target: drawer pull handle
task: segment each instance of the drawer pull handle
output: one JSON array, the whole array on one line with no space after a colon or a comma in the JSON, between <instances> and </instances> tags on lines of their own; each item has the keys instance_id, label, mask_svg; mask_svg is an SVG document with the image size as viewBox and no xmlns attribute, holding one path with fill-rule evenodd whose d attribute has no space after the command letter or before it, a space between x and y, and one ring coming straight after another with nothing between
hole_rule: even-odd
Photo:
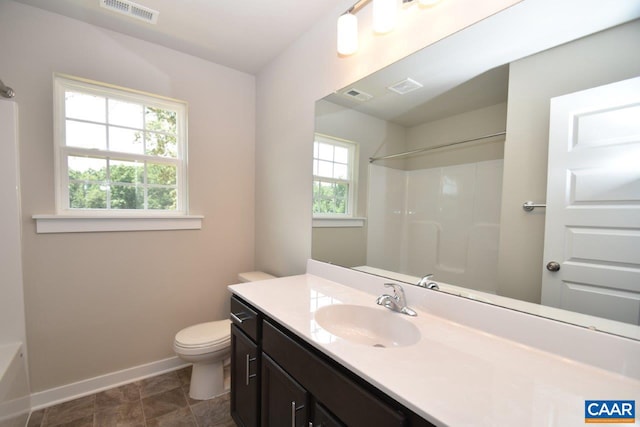
<instances>
[{"instance_id":1,"label":"drawer pull handle","mask_svg":"<svg viewBox=\"0 0 640 427\"><path fill-rule=\"evenodd\" d=\"M302 406L296 408L296 403L297 402L293 401L291 403L291 425L292 427L296 427L296 411L304 408L304 405L300 405ZM311 422L310 425L312 425Z\"/></svg>"},{"instance_id":2,"label":"drawer pull handle","mask_svg":"<svg viewBox=\"0 0 640 427\"><path fill-rule=\"evenodd\" d=\"M248 320L249 318L247 317L243 319L244 318L238 317L241 316L245 313L240 313L236 314L232 312L229 314L233 321L238 322L236 323L242 324L244 320Z\"/></svg>"},{"instance_id":3,"label":"drawer pull handle","mask_svg":"<svg viewBox=\"0 0 640 427\"><path fill-rule=\"evenodd\" d=\"M247 387L248 386L251 378L253 378L257 376L256 374L251 375L250 372L250 362L252 362L256 361L256 358L251 358L249 354L246 354L246 379L245 383Z\"/></svg>"},{"instance_id":4,"label":"drawer pull handle","mask_svg":"<svg viewBox=\"0 0 640 427\"><path fill-rule=\"evenodd\" d=\"M296 405L295 401L292 401L291 404L291 418L292 422L291 425L292 427L296 427L296 422L295 424L296 416Z\"/></svg>"}]
</instances>

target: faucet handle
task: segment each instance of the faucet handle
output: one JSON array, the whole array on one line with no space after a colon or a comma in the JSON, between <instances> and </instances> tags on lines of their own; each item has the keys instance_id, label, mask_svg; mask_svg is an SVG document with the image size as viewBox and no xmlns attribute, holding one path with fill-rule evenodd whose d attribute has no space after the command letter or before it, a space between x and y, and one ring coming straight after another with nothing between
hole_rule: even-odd
<instances>
[{"instance_id":1,"label":"faucet handle","mask_svg":"<svg viewBox=\"0 0 640 427\"><path fill-rule=\"evenodd\" d=\"M403 301L404 303L404 293L403 289L399 284L391 283L384 283L384 287L392 288L394 293L394 298L399 301Z\"/></svg>"},{"instance_id":2,"label":"faucet handle","mask_svg":"<svg viewBox=\"0 0 640 427\"><path fill-rule=\"evenodd\" d=\"M433 274L430 273L425 275L418 281L417 286L424 287L428 287L428 283L431 278L432 276L433 278Z\"/></svg>"},{"instance_id":3,"label":"faucet handle","mask_svg":"<svg viewBox=\"0 0 640 427\"><path fill-rule=\"evenodd\" d=\"M433 274L427 274L425 277L424 275L417 284L419 286L423 288L434 289L441 289L437 286L439 285L435 282L431 282L431 278L433 277Z\"/></svg>"}]
</instances>

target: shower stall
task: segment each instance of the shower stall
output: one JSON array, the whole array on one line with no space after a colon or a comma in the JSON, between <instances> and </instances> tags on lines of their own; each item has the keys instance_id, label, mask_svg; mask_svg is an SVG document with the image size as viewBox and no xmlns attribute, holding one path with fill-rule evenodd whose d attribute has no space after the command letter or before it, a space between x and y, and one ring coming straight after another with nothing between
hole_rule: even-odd
<instances>
[{"instance_id":1,"label":"shower stall","mask_svg":"<svg viewBox=\"0 0 640 427\"><path fill-rule=\"evenodd\" d=\"M30 394L27 370L25 316L22 271L21 228L19 182L18 141L18 104L12 100L13 91L0 82L0 284L0 427L12 427L25 426L29 415L30 407Z\"/></svg>"},{"instance_id":2,"label":"shower stall","mask_svg":"<svg viewBox=\"0 0 640 427\"><path fill-rule=\"evenodd\" d=\"M434 280L494 294L497 289L497 270L503 163L503 159L411 170L397 169L375 164L369 166L368 230L367 241L367 265L419 277L429 274L434 274Z\"/></svg>"}]
</instances>

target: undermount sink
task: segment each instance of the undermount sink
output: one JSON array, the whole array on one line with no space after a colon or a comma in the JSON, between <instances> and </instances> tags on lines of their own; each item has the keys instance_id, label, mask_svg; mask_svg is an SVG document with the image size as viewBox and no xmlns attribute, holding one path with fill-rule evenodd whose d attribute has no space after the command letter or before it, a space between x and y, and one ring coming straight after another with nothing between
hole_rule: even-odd
<instances>
[{"instance_id":1,"label":"undermount sink","mask_svg":"<svg viewBox=\"0 0 640 427\"><path fill-rule=\"evenodd\" d=\"M414 324L401 317L403 315L383 308L344 304L338 304L321 307L315 313L315 320L318 325L330 333L351 342L380 348L408 346L417 343L421 336L419 330Z\"/></svg>"}]
</instances>

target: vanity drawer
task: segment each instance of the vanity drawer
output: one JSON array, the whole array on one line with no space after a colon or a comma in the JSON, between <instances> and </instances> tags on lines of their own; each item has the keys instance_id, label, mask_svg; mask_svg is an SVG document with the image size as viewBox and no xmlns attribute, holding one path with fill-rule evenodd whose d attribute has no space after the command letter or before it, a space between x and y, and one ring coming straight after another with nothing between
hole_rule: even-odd
<instances>
[{"instance_id":1,"label":"vanity drawer","mask_svg":"<svg viewBox=\"0 0 640 427\"><path fill-rule=\"evenodd\" d=\"M375 426L396 427L405 426L406 416L400 411L395 409L380 398L319 357L268 322L263 321L263 352L270 356L291 376L313 395L315 399L332 412L343 423L351 427L368 426Z\"/></svg>"},{"instance_id":2,"label":"vanity drawer","mask_svg":"<svg viewBox=\"0 0 640 427\"><path fill-rule=\"evenodd\" d=\"M257 343L259 340L259 329L260 325L258 312L236 296L232 296L230 303L230 318L233 323L253 340Z\"/></svg>"}]
</instances>

